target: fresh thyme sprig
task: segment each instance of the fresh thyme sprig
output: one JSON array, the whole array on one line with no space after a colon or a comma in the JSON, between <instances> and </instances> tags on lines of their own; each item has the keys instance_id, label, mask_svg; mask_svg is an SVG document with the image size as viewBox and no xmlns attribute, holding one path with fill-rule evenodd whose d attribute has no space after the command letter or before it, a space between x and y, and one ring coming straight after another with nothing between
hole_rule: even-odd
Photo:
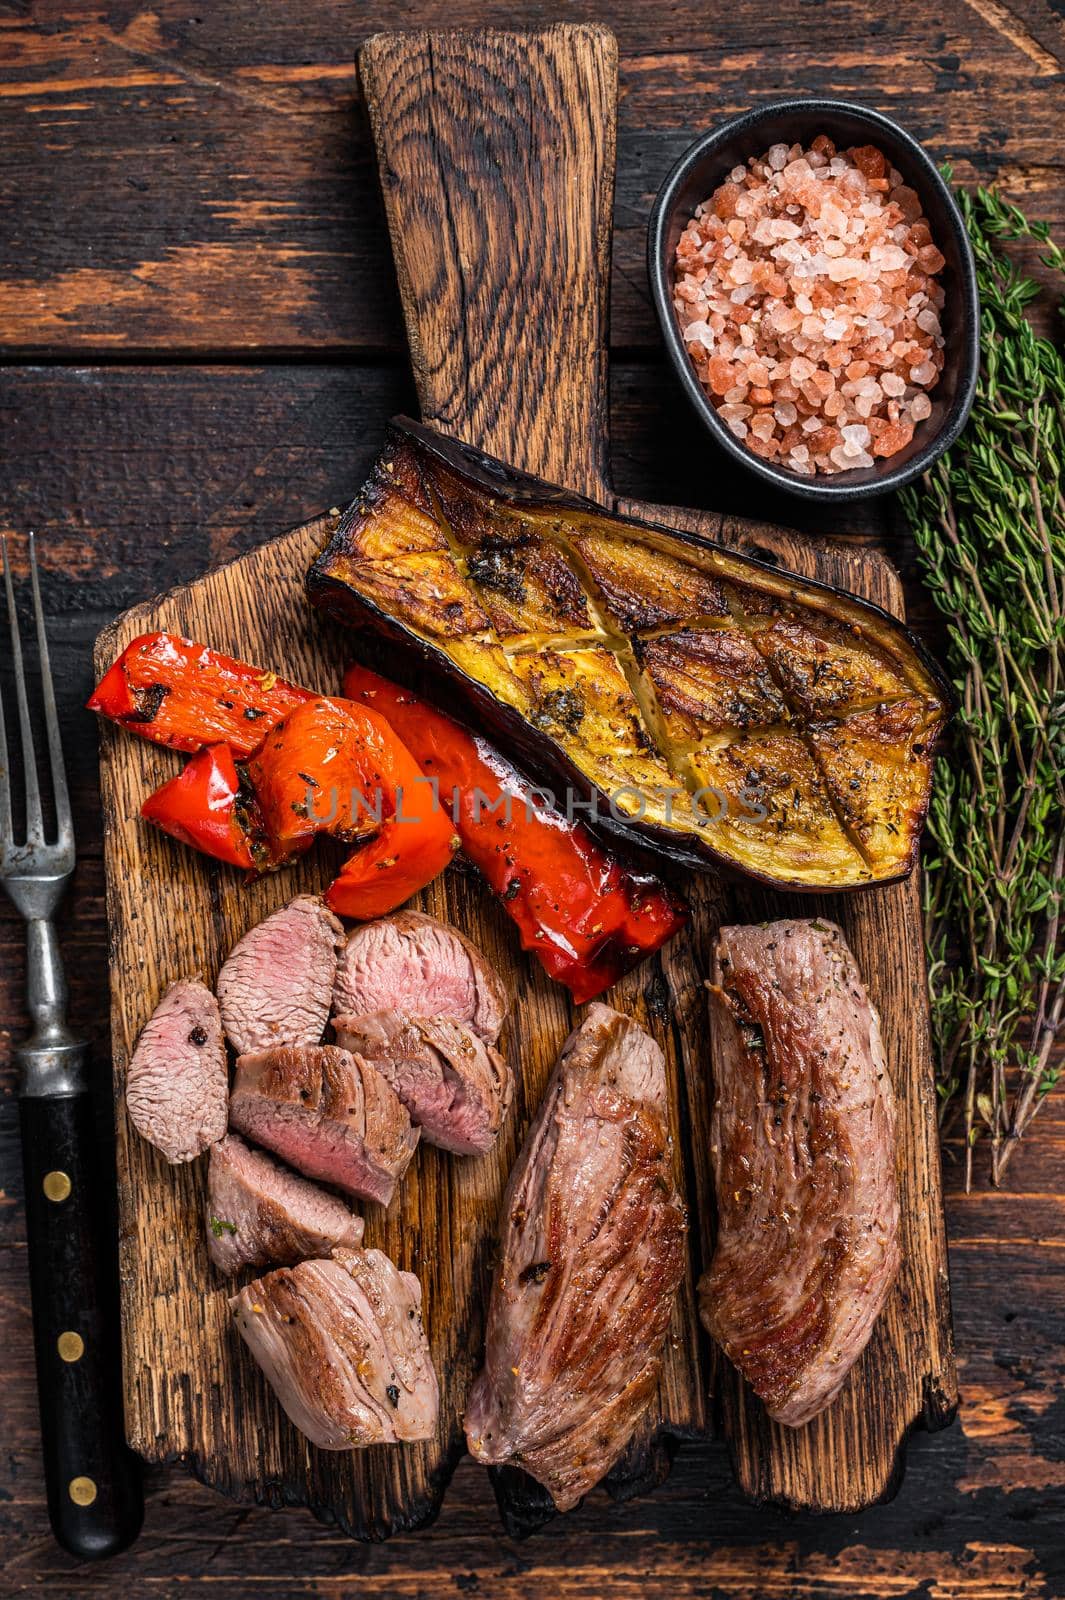
<instances>
[{"instance_id":1,"label":"fresh thyme sprig","mask_svg":"<svg viewBox=\"0 0 1065 1600\"><path fill-rule=\"evenodd\" d=\"M961 1108L965 1128L967 1188L972 1180L974 1149L982 1134L989 1140L991 1181L1000 1183L1013 1150L1059 1074L1051 1059L1065 1008L1065 601L1065 362L1052 340L1037 336L1026 310L1042 286L1020 272L1002 249L1003 242L1034 241L1049 271L1065 277L1065 253L1049 238L1049 230L994 194L981 189L958 193L974 250L981 298L981 375L972 417L960 442L903 498L927 588L947 623L949 664L959 702L954 751L938 763L929 821L925 911L933 1020L944 1120Z\"/></svg>"}]
</instances>

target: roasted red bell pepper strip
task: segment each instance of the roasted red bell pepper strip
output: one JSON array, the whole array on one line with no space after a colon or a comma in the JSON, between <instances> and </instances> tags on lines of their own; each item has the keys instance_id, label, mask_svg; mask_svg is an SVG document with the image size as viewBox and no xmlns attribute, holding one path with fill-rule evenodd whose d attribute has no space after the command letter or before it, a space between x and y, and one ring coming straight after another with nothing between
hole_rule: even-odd
<instances>
[{"instance_id":1,"label":"roasted red bell pepper strip","mask_svg":"<svg viewBox=\"0 0 1065 1600\"><path fill-rule=\"evenodd\" d=\"M327 833L349 842L372 835L345 866L325 896L334 912L365 920L389 912L438 875L452 859L459 842L453 820L436 802L435 790L387 720L363 705L340 699L316 698L295 708L268 736L248 764L249 777L258 797L274 851L281 859L308 847L317 833Z\"/></svg>"},{"instance_id":2,"label":"roasted red bell pepper strip","mask_svg":"<svg viewBox=\"0 0 1065 1600\"><path fill-rule=\"evenodd\" d=\"M487 743L409 693L359 665L345 674L344 693L384 714L428 776L438 779L442 806L452 809L464 854L478 867L518 927L523 947L535 953L550 976L568 987L579 1004L594 997L670 938L687 920L683 903L654 876L626 869L579 823L546 806L520 774Z\"/></svg>"},{"instance_id":3,"label":"roasted red bell pepper strip","mask_svg":"<svg viewBox=\"0 0 1065 1600\"><path fill-rule=\"evenodd\" d=\"M248 776L258 799L276 855L282 860L309 847L318 833L327 833L349 843L376 831L395 808L389 766L399 737L379 718L372 718L361 706L319 696L301 703L268 733L257 752L248 761Z\"/></svg>"},{"instance_id":4,"label":"roasted red bell pepper strip","mask_svg":"<svg viewBox=\"0 0 1065 1600\"><path fill-rule=\"evenodd\" d=\"M439 803L436 784L427 782L420 765L385 718L363 707L352 707L373 718L392 741L390 779L396 800L392 816L384 822L379 834L352 855L325 894L325 901L336 914L365 921L389 913L436 877L451 862L460 845L459 834L449 809Z\"/></svg>"},{"instance_id":5,"label":"roasted red bell pepper strip","mask_svg":"<svg viewBox=\"0 0 1065 1600\"><path fill-rule=\"evenodd\" d=\"M174 838L209 856L248 870L264 870L272 863L260 809L247 783L242 781L230 748L223 743L205 748L190 759L182 771L147 797L140 814Z\"/></svg>"},{"instance_id":6,"label":"roasted red bell pepper strip","mask_svg":"<svg viewBox=\"0 0 1065 1600\"><path fill-rule=\"evenodd\" d=\"M190 754L214 743L227 742L237 760L254 752L268 731L299 703L312 697L309 691L281 680L276 674L229 657L192 641L167 633L151 633L135 638L105 675L88 701L88 708L115 721L130 732Z\"/></svg>"}]
</instances>

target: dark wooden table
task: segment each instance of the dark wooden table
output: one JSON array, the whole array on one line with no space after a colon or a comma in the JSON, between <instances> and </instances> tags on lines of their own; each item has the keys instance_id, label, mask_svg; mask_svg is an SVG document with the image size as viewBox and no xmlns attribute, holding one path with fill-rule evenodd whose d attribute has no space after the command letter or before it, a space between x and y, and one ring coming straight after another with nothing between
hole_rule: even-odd
<instances>
[{"instance_id":1,"label":"dark wooden table","mask_svg":"<svg viewBox=\"0 0 1065 1600\"><path fill-rule=\"evenodd\" d=\"M76 1016L98 1047L101 1138L109 1128L105 929L94 726L78 709L90 686L90 641L115 612L352 495L376 448L384 416L413 402L367 128L351 64L356 44L379 27L597 19L615 26L623 53L612 338L613 469L619 489L647 497L744 511L852 538L891 540L918 623L930 626L896 510L890 503L831 517L769 500L723 466L692 425L659 357L641 258L651 194L694 132L751 102L797 91L850 95L898 116L965 180L992 180L1064 231L1062 24L1045 0L946 0L879 7L868 0L802 0L789 11L766 0L619 5L307 0L158 0L151 10L102 0L0 1L0 527L15 535L16 571L25 572L22 531L38 529L82 855L64 934ZM963 1403L959 1424L939 1436L915 1436L898 1498L859 1517L816 1520L750 1506L732 1488L723 1446L681 1449L670 1481L651 1498L619 1507L601 1495L522 1546L501 1536L486 1475L465 1463L433 1531L359 1548L300 1513L233 1506L173 1469L151 1474L144 1535L132 1552L100 1568L78 1568L50 1541L39 1462L13 1077L5 1048L0 1076L0 1592L263 1595L490 1596L492 1600L627 1600L639 1597L933 1597L937 1600L1051 1600L1065 1593L1065 1104L1052 1102L1012 1165L1008 1191L961 1193L953 1148L946 1148L950 1240ZM23 1029L21 926L0 907L0 1026L5 1045Z\"/></svg>"}]
</instances>

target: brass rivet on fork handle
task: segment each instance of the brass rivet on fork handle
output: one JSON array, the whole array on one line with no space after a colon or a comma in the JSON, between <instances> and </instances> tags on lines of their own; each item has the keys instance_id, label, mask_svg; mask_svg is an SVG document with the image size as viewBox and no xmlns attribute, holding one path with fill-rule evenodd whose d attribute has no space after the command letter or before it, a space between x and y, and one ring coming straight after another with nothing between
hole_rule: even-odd
<instances>
[{"instance_id":1,"label":"brass rivet on fork handle","mask_svg":"<svg viewBox=\"0 0 1065 1600\"><path fill-rule=\"evenodd\" d=\"M54 1170L47 1173L42 1182L42 1189L47 1199L57 1204L67 1199L71 1193L72 1185L69 1175L62 1171Z\"/></svg>"},{"instance_id":2,"label":"brass rivet on fork handle","mask_svg":"<svg viewBox=\"0 0 1065 1600\"><path fill-rule=\"evenodd\" d=\"M33 633L38 654L41 721L33 715L6 537L0 538L21 753L24 825L17 838L11 797L13 773L3 702L0 698L0 883L26 923L26 1000L33 1031L13 1052L20 1070L19 1107L25 1177L27 1241L41 1427L41 1449L52 1529L59 1544L82 1561L109 1556L126 1547L138 1533L144 1511L139 1475L125 1441L117 1366L118 1328L108 1323L98 1251L102 1219L96 1204L94 1122L86 1078L87 1047L67 1025L67 986L54 918L75 868L75 840L32 533L28 541ZM42 779L50 778L53 804L51 827L42 804Z\"/></svg>"},{"instance_id":3,"label":"brass rivet on fork handle","mask_svg":"<svg viewBox=\"0 0 1065 1600\"><path fill-rule=\"evenodd\" d=\"M63 1361L69 1364L79 1361L84 1353L85 1347L83 1337L77 1332L70 1329L61 1333L56 1341L58 1354Z\"/></svg>"}]
</instances>

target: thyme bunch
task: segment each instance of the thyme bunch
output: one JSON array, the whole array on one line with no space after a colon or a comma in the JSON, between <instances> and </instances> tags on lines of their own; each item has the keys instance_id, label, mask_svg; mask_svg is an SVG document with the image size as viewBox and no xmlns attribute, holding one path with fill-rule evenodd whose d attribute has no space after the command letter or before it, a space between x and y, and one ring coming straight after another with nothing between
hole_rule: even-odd
<instances>
[{"instance_id":1,"label":"thyme bunch","mask_svg":"<svg viewBox=\"0 0 1065 1600\"><path fill-rule=\"evenodd\" d=\"M903 499L926 586L947 623L949 667L958 701L954 749L938 764L929 817L930 846L926 860L925 917L933 1023L943 1120L964 1118L967 1188L972 1182L974 1148L982 1138L989 1144L991 1181L1000 1183L1012 1153L1058 1076L1052 1053L1065 1008L1065 638L1065 362L1052 340L1037 336L1027 310L1042 286L1019 271L1002 248L1008 242L1033 241L1051 274L1065 279L1065 253L1050 240L1048 229L992 193L980 189L958 194L974 249L981 300L981 373L972 417L962 438Z\"/></svg>"}]
</instances>

